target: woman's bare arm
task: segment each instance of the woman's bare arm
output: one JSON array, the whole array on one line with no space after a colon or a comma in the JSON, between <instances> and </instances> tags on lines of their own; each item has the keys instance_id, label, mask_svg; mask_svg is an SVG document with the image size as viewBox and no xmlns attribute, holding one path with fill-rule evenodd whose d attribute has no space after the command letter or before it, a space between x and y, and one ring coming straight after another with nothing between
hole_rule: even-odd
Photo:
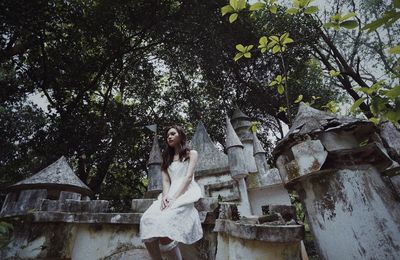
<instances>
[{"instance_id":1,"label":"woman's bare arm","mask_svg":"<svg viewBox=\"0 0 400 260\"><path fill-rule=\"evenodd\" d=\"M189 155L190 157L190 159L188 167L186 176L182 183L175 194L174 193L173 198L177 198L184 193L187 189L189 185L192 180L194 174L194 170L198 159L198 155L197 151L193 150L191 150Z\"/></svg>"},{"instance_id":2,"label":"woman's bare arm","mask_svg":"<svg viewBox=\"0 0 400 260\"><path fill-rule=\"evenodd\" d=\"M162 190L163 197L167 195L170 188L170 179L168 173L163 170L161 170L162 176L163 192Z\"/></svg>"}]
</instances>

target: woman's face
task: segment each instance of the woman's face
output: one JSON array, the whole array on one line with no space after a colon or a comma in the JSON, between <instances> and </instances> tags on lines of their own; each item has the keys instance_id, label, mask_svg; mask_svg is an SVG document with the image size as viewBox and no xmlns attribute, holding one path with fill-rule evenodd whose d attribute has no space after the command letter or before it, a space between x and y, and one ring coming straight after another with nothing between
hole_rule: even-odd
<instances>
[{"instance_id":1,"label":"woman's face","mask_svg":"<svg viewBox=\"0 0 400 260\"><path fill-rule=\"evenodd\" d=\"M174 147L178 144L180 143L180 137L178 131L174 128L172 128L168 130L167 135L167 143L170 147Z\"/></svg>"}]
</instances>

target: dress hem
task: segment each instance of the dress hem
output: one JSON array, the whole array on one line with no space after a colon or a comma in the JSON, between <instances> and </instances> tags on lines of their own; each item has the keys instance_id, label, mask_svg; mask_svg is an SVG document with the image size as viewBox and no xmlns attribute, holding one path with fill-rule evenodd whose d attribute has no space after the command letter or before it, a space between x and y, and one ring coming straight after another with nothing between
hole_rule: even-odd
<instances>
[{"instance_id":1,"label":"dress hem","mask_svg":"<svg viewBox=\"0 0 400 260\"><path fill-rule=\"evenodd\" d=\"M148 240L152 241L155 237L167 237L172 240L178 241L179 243L186 244L188 245L193 244L202 239L203 237L203 236L198 239L193 241L194 242L183 241L180 239L176 239L168 235L167 235L157 234L159 235L152 236L145 238L141 238L142 243L143 242L146 242Z\"/></svg>"}]
</instances>

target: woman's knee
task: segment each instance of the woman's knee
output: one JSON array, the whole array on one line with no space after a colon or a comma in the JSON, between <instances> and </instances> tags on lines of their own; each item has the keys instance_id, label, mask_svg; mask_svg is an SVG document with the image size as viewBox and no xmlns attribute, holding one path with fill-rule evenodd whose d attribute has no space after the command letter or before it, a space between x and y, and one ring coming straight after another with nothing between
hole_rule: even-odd
<instances>
[{"instance_id":1,"label":"woman's knee","mask_svg":"<svg viewBox=\"0 0 400 260\"><path fill-rule=\"evenodd\" d=\"M161 244L167 244L171 242L172 240L170 238L166 237L160 237L159 241L160 241Z\"/></svg>"}]
</instances>

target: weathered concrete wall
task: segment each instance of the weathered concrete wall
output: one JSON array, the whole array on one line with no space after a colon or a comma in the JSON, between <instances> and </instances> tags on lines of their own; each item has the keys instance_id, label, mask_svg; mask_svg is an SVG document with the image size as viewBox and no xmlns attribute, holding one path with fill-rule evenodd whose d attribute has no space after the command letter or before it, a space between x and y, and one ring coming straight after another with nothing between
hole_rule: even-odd
<instances>
[{"instance_id":1,"label":"weathered concrete wall","mask_svg":"<svg viewBox=\"0 0 400 260\"><path fill-rule=\"evenodd\" d=\"M215 227L219 230L218 235L218 240L216 260L254 259L267 260L283 259L287 260L294 259L301 260L301 240L303 235L301 226L267 226L251 224L240 224L224 220Z\"/></svg>"},{"instance_id":2,"label":"weathered concrete wall","mask_svg":"<svg viewBox=\"0 0 400 260\"><path fill-rule=\"evenodd\" d=\"M300 247L300 243L270 243L261 241L253 240L248 240L241 238L235 237L221 232L218 236L218 247L217 251L216 260L237 260L241 259L256 260L289 260L293 259L300 260L301 258Z\"/></svg>"},{"instance_id":3,"label":"weathered concrete wall","mask_svg":"<svg viewBox=\"0 0 400 260\"><path fill-rule=\"evenodd\" d=\"M384 184L378 171L370 165L360 166L354 169L327 170L322 173L314 173L311 177L303 179L296 187L307 213L308 219L320 251L320 255L325 259L400 259L400 210L398 202L394 198L391 190Z\"/></svg>"},{"instance_id":4,"label":"weathered concrete wall","mask_svg":"<svg viewBox=\"0 0 400 260\"><path fill-rule=\"evenodd\" d=\"M275 185L264 189L256 189L248 190L249 198L251 205L252 213L255 215L262 215L262 211L261 207L265 205L291 205L287 190L284 189L282 184Z\"/></svg>"},{"instance_id":5,"label":"weathered concrete wall","mask_svg":"<svg viewBox=\"0 0 400 260\"><path fill-rule=\"evenodd\" d=\"M31 218L26 216L14 221L14 229L12 241L8 246L0 251L0 259L83 259L87 260L110 259L134 259L151 260L144 245L141 241L139 234L139 224L99 223L81 223L73 222L69 223L51 222L44 223L38 222L31 222L38 218ZM191 245L179 245L184 258L197 260L209 259L213 260L216 246L217 235L213 230L214 225L203 224L204 238Z\"/></svg>"}]
</instances>

